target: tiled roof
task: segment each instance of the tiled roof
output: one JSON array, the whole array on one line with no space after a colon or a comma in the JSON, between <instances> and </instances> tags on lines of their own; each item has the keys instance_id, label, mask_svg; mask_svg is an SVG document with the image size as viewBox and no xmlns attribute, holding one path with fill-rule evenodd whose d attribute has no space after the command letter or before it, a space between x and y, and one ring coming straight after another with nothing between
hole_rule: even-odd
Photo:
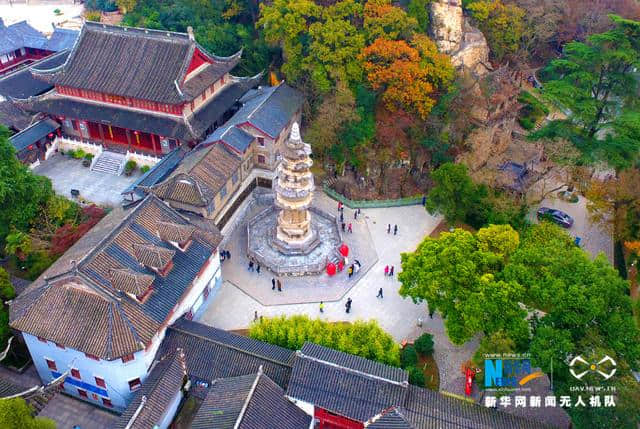
<instances>
[{"instance_id":1,"label":"tiled roof","mask_svg":"<svg viewBox=\"0 0 640 429\"><path fill-rule=\"evenodd\" d=\"M392 371L388 371L396 380L388 379L340 365L334 361L343 361L347 364L354 364L351 360L343 356L338 357L327 350L326 356L331 360L323 360L298 352L287 389L287 396L310 403L333 413L358 421L364 422L380 413L380 411L404 402L408 385L406 372L401 376L406 380L398 381L399 375ZM382 372L377 363L373 362L368 367L379 373ZM364 368L362 362L358 361L353 366ZM313 351L317 351L318 346L314 346ZM341 356L346 354L338 352Z\"/></svg>"},{"instance_id":2,"label":"tiled roof","mask_svg":"<svg viewBox=\"0 0 640 429\"><path fill-rule=\"evenodd\" d=\"M281 387L285 388L287 384L291 370L291 362L295 353L290 350L234 334L196 322L180 319L172 326L168 328L161 350L170 350L181 347L185 353L190 376L209 383L216 379L221 378L233 377L256 373L261 365L265 373Z\"/></svg>"},{"instance_id":3,"label":"tiled roof","mask_svg":"<svg viewBox=\"0 0 640 429\"><path fill-rule=\"evenodd\" d=\"M177 243L184 243L191 239L192 235L195 230L195 226L186 224L180 224L172 222L157 222L157 231L160 238L164 241L169 241Z\"/></svg>"},{"instance_id":4,"label":"tiled roof","mask_svg":"<svg viewBox=\"0 0 640 429\"><path fill-rule=\"evenodd\" d=\"M5 101L0 101L0 125L1 124L16 130L21 130L29 126L32 120L32 116L9 100ZM3 98L0 95L0 100Z\"/></svg>"},{"instance_id":5,"label":"tiled roof","mask_svg":"<svg viewBox=\"0 0 640 429\"><path fill-rule=\"evenodd\" d=\"M221 120L224 115L249 88L256 85L261 76L257 76L253 78L233 78L234 82L228 85L213 96L211 100L185 121L183 117L135 109L131 109L121 106L85 101L76 98L63 96L53 91L34 97L22 100L16 100L16 104L23 109L32 112L39 112L115 125L124 128L146 132L178 139L184 141L196 140L204 136L206 130Z\"/></svg>"},{"instance_id":6,"label":"tiled roof","mask_svg":"<svg viewBox=\"0 0 640 429\"><path fill-rule=\"evenodd\" d=\"M161 269L167 266L167 265L172 259L176 252L172 249L168 249L164 247L143 243L132 243L133 252L136 259L140 264L157 269Z\"/></svg>"},{"instance_id":7,"label":"tiled roof","mask_svg":"<svg viewBox=\"0 0 640 429\"><path fill-rule=\"evenodd\" d=\"M231 57L225 58L210 55L186 34L165 31L131 28L96 23L86 22L83 27L69 59L62 68L53 73L41 73L42 78L59 85L168 104L178 104L192 99L201 93L203 89L214 83L214 79L231 70L239 61L239 53ZM214 64L203 69L202 76L197 76L184 83L185 74L197 49Z\"/></svg>"},{"instance_id":8,"label":"tiled roof","mask_svg":"<svg viewBox=\"0 0 640 429\"><path fill-rule=\"evenodd\" d=\"M148 171L145 173L126 189L121 194L126 194L134 192L141 197L147 194L137 187L149 187L154 185L165 178L174 170L185 155L187 153L182 146L180 146L168 153Z\"/></svg>"},{"instance_id":9,"label":"tiled roof","mask_svg":"<svg viewBox=\"0 0 640 429\"><path fill-rule=\"evenodd\" d=\"M53 120L49 119L45 119L35 123L27 128L9 138L11 143L17 152L20 152L44 137L58 129L61 126Z\"/></svg>"},{"instance_id":10,"label":"tiled roof","mask_svg":"<svg viewBox=\"0 0 640 429\"><path fill-rule=\"evenodd\" d=\"M240 167L241 159L221 144L215 144L210 146L202 147L189 153L170 177L164 181L150 188L150 191L163 200L175 201L199 207L205 207L209 205L217 193L226 183L235 171Z\"/></svg>"},{"instance_id":11,"label":"tiled roof","mask_svg":"<svg viewBox=\"0 0 640 429\"><path fill-rule=\"evenodd\" d=\"M35 68L46 70L47 69L54 68L65 62L69 54L68 50L50 56L5 75L0 78L0 95L20 99L24 99L45 93L53 88L51 84L33 77L31 70Z\"/></svg>"},{"instance_id":12,"label":"tiled roof","mask_svg":"<svg viewBox=\"0 0 640 429\"><path fill-rule=\"evenodd\" d=\"M223 141L243 153L250 141L245 132L239 133L239 125L246 123L250 124L274 138L278 136L290 121L294 114L302 107L303 97L301 93L282 82L279 86L271 87L260 87L249 91L239 99L243 106L223 126L217 129L205 139L205 143Z\"/></svg>"},{"instance_id":13,"label":"tiled roof","mask_svg":"<svg viewBox=\"0 0 640 429\"><path fill-rule=\"evenodd\" d=\"M130 429L151 429L162 420L171 402L182 388L185 381L186 372L184 354L178 350L155 364L149 375L124 412L116 422L113 429L122 429L126 427ZM144 397L144 404L141 405Z\"/></svg>"},{"instance_id":14,"label":"tiled roof","mask_svg":"<svg viewBox=\"0 0 640 429\"><path fill-rule=\"evenodd\" d=\"M407 398L404 404L404 414L416 429L430 429L434 428L451 429L473 428L478 429L541 429L549 427L539 422L525 419L482 406L446 396L434 391L410 385Z\"/></svg>"},{"instance_id":15,"label":"tiled roof","mask_svg":"<svg viewBox=\"0 0 640 429\"><path fill-rule=\"evenodd\" d=\"M45 49L55 52L71 49L76 41L78 37L80 32L76 30L57 27L55 27L53 33L49 38ZM41 67L37 67L38 69L42 69Z\"/></svg>"},{"instance_id":16,"label":"tiled roof","mask_svg":"<svg viewBox=\"0 0 640 429\"><path fill-rule=\"evenodd\" d=\"M9 52L26 47L42 49L46 49L47 40L45 36L27 23L26 21L21 21L17 23L7 26L0 20L0 54Z\"/></svg>"},{"instance_id":17,"label":"tiled roof","mask_svg":"<svg viewBox=\"0 0 640 429\"><path fill-rule=\"evenodd\" d=\"M110 360L140 350L146 346L186 291L220 241L221 236L199 228L194 230L192 243L185 251L177 250L172 244L162 241L157 235L157 223L166 222L188 225L188 221L157 198L150 196L129 210L115 209L86 234L22 293L11 305L10 318L12 327L75 349ZM137 258L148 264L162 264L171 253L173 266L164 277L140 265ZM120 292L134 293L149 282L149 277L153 277L152 290L142 303ZM157 260L145 259L158 254Z\"/></svg>"},{"instance_id":18,"label":"tiled roof","mask_svg":"<svg viewBox=\"0 0 640 429\"><path fill-rule=\"evenodd\" d=\"M250 429L267 428L290 429L308 429L312 418L284 397L284 390L260 371L256 374L215 380L197 413L191 427L195 429Z\"/></svg>"},{"instance_id":19,"label":"tiled roof","mask_svg":"<svg viewBox=\"0 0 640 429\"><path fill-rule=\"evenodd\" d=\"M389 410L385 410L379 417L375 417L373 423L367 426L368 429L415 429L404 415L404 410L395 407Z\"/></svg>"},{"instance_id":20,"label":"tiled roof","mask_svg":"<svg viewBox=\"0 0 640 429\"><path fill-rule=\"evenodd\" d=\"M0 378L0 399L10 396L16 395L23 392L28 389L21 386L14 384L12 381L5 378Z\"/></svg>"}]
</instances>

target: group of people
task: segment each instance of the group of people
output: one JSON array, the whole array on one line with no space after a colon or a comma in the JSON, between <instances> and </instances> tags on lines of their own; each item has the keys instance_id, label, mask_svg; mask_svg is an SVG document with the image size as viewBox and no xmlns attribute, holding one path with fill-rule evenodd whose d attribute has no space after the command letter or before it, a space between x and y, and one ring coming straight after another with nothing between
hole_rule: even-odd
<instances>
[{"instance_id":1,"label":"group of people","mask_svg":"<svg viewBox=\"0 0 640 429\"><path fill-rule=\"evenodd\" d=\"M397 235L398 231L398 226L396 223L393 228L393 235ZM388 224L387 233L390 234L392 229L391 226L391 224Z\"/></svg>"},{"instance_id":2,"label":"group of people","mask_svg":"<svg viewBox=\"0 0 640 429\"><path fill-rule=\"evenodd\" d=\"M272 278L271 283L272 281L272 290L276 291L276 287L278 292L282 292L282 283L280 279L278 279Z\"/></svg>"},{"instance_id":3,"label":"group of people","mask_svg":"<svg viewBox=\"0 0 640 429\"><path fill-rule=\"evenodd\" d=\"M361 270L361 265L360 261L356 259L353 264L350 265L347 271L348 275L348 278L351 279L353 275L354 275L359 272L360 268Z\"/></svg>"},{"instance_id":4,"label":"group of people","mask_svg":"<svg viewBox=\"0 0 640 429\"><path fill-rule=\"evenodd\" d=\"M352 223L346 223L344 219L344 205L340 202L338 202L338 211L340 214L340 220L342 232L354 233L353 232L353 227ZM359 208L355 210L354 211L354 220L357 220L359 215L361 214L361 209Z\"/></svg>"},{"instance_id":5,"label":"group of people","mask_svg":"<svg viewBox=\"0 0 640 429\"><path fill-rule=\"evenodd\" d=\"M386 276L393 277L394 275L394 267L395 266L391 265L392 266L386 265L384 271L384 275Z\"/></svg>"},{"instance_id":6,"label":"group of people","mask_svg":"<svg viewBox=\"0 0 640 429\"><path fill-rule=\"evenodd\" d=\"M221 263L228 259L231 259L231 253L227 250L220 250L219 255L220 253L220 261Z\"/></svg>"},{"instance_id":7,"label":"group of people","mask_svg":"<svg viewBox=\"0 0 640 429\"><path fill-rule=\"evenodd\" d=\"M249 260L248 267L248 271L254 272L252 271L254 271L258 274L260 274L261 266L259 262L255 263L251 257Z\"/></svg>"}]
</instances>

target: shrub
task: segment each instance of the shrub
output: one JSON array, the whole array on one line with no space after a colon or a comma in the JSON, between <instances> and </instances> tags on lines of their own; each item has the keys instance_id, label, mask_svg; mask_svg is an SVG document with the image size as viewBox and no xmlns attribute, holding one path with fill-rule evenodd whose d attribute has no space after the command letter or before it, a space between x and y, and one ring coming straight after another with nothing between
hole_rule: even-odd
<instances>
[{"instance_id":1,"label":"shrub","mask_svg":"<svg viewBox=\"0 0 640 429\"><path fill-rule=\"evenodd\" d=\"M416 365L418 361L418 356L414 345L408 345L401 351L401 366L406 369Z\"/></svg>"},{"instance_id":2,"label":"shrub","mask_svg":"<svg viewBox=\"0 0 640 429\"><path fill-rule=\"evenodd\" d=\"M95 11L91 10L93 11L88 11L85 13L85 17L87 21L100 22L101 20L101 14L99 11Z\"/></svg>"},{"instance_id":3,"label":"shrub","mask_svg":"<svg viewBox=\"0 0 640 429\"><path fill-rule=\"evenodd\" d=\"M130 172L131 171L135 170L136 166L137 168L137 163L133 160L129 160L125 165L125 170Z\"/></svg>"},{"instance_id":4,"label":"shrub","mask_svg":"<svg viewBox=\"0 0 640 429\"><path fill-rule=\"evenodd\" d=\"M70 152L71 156L75 159L81 159L85 157L86 153L81 149L77 149L77 150Z\"/></svg>"},{"instance_id":5,"label":"shrub","mask_svg":"<svg viewBox=\"0 0 640 429\"><path fill-rule=\"evenodd\" d=\"M299 316L264 318L252 324L248 335L252 338L294 350L299 350L306 341L394 366L399 366L400 360L399 346L388 333L382 330L376 322L372 321L367 322L359 321L352 323L331 323L320 320L298 315Z\"/></svg>"},{"instance_id":6,"label":"shrub","mask_svg":"<svg viewBox=\"0 0 640 429\"><path fill-rule=\"evenodd\" d=\"M57 9L53 9L55 10L53 11L55 15L61 15L62 13L60 9L59 8L55 8Z\"/></svg>"},{"instance_id":7,"label":"shrub","mask_svg":"<svg viewBox=\"0 0 640 429\"><path fill-rule=\"evenodd\" d=\"M94 157L94 155L90 153L88 153L84 155L84 159L91 161Z\"/></svg>"},{"instance_id":8,"label":"shrub","mask_svg":"<svg viewBox=\"0 0 640 429\"><path fill-rule=\"evenodd\" d=\"M520 117L522 118L518 118L518 123L526 130L532 130L535 126L535 124L528 118L524 118Z\"/></svg>"},{"instance_id":9,"label":"shrub","mask_svg":"<svg viewBox=\"0 0 640 429\"><path fill-rule=\"evenodd\" d=\"M141 173L146 173L150 170L150 166L146 165L145 165L140 168Z\"/></svg>"},{"instance_id":10,"label":"shrub","mask_svg":"<svg viewBox=\"0 0 640 429\"><path fill-rule=\"evenodd\" d=\"M409 376L409 382L410 384L422 387L426 386L425 385L425 377L423 371L415 366L412 366L408 368L407 369Z\"/></svg>"},{"instance_id":11,"label":"shrub","mask_svg":"<svg viewBox=\"0 0 640 429\"><path fill-rule=\"evenodd\" d=\"M433 336L428 333L424 333L413 343L417 352L422 355L427 356L432 354L434 349L434 345Z\"/></svg>"}]
</instances>

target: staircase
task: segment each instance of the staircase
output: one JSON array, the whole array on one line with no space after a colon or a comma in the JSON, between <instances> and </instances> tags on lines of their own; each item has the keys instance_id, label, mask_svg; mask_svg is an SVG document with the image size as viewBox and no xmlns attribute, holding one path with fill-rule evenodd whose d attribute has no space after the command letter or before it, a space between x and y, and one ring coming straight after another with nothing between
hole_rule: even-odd
<instances>
[{"instance_id":1,"label":"staircase","mask_svg":"<svg viewBox=\"0 0 640 429\"><path fill-rule=\"evenodd\" d=\"M110 151L103 151L96 161L91 170L115 175L120 175L122 171L122 167L125 162L125 156L126 155Z\"/></svg>"},{"instance_id":2,"label":"staircase","mask_svg":"<svg viewBox=\"0 0 640 429\"><path fill-rule=\"evenodd\" d=\"M28 403L33 407L36 415L40 413L46 406L48 402L52 399L56 392L46 391L41 394L34 396L28 399Z\"/></svg>"}]
</instances>

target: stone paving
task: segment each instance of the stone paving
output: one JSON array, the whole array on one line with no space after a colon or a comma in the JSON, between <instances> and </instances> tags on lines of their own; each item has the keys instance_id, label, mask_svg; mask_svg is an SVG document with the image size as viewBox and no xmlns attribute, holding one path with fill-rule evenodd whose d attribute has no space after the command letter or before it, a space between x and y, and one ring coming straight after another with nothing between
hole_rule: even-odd
<instances>
[{"instance_id":1,"label":"stone paving","mask_svg":"<svg viewBox=\"0 0 640 429\"><path fill-rule=\"evenodd\" d=\"M57 429L71 429L78 425L82 429L103 429L113 427L118 417L117 415L88 403L71 397L61 393L53 397L41 411L38 415L42 417L47 417L53 419L57 424Z\"/></svg>"},{"instance_id":2,"label":"stone paving","mask_svg":"<svg viewBox=\"0 0 640 429\"><path fill-rule=\"evenodd\" d=\"M50 178L56 193L67 198L72 198L70 194L71 189L79 189L81 198L98 205L115 207L120 205L122 201L121 193L141 175L139 169L131 176L120 175L120 176L94 171L82 166L82 161L59 154L55 154L35 168L33 173Z\"/></svg>"},{"instance_id":3,"label":"stone paving","mask_svg":"<svg viewBox=\"0 0 640 429\"><path fill-rule=\"evenodd\" d=\"M358 273L349 280L346 268L341 272L331 277L324 273L315 276L295 277L281 277L283 293L273 292L271 279L276 277L263 266L260 274L248 270L248 261L246 253L247 243L247 221L268 206L256 201L247 210L245 217L224 241L220 247L231 252L231 259L223 262L222 269L223 279L237 287L263 305L275 305L311 303L338 301L354 286L359 282L378 259L364 216L359 216L358 220L354 220L353 210L345 209L344 214L345 223L352 223L353 233L342 233L343 240L350 249L349 260L351 264L355 258L363 264ZM313 205L331 214L337 213L337 205L323 193L315 197Z\"/></svg>"},{"instance_id":4,"label":"stone paving","mask_svg":"<svg viewBox=\"0 0 640 429\"><path fill-rule=\"evenodd\" d=\"M326 287L311 285L296 287L285 282L281 293L271 291L270 278L266 272L259 275L247 272L246 265L242 264L235 267L227 261L223 265L223 276L225 280L220 291L200 318L200 322L223 329L230 330L248 328L256 311L262 316L271 316L304 314L330 321L349 321L374 319L398 341L416 339L423 331L434 334L435 348L434 356L440 369L441 389L454 393L464 393L463 377L460 371L462 363L469 359L477 346L477 339L459 347L452 345L446 336L441 318L436 314L430 320L426 303L415 304L409 299L404 299L398 295L399 284L396 277L384 277L384 265L394 265L397 273L400 268L400 253L414 250L417 246L440 222L440 217L430 216L420 205L381 209L363 209L358 221L353 222L353 211L345 208L345 221L353 223L354 229L353 237L365 237L368 233L378 259L367 272L361 271L348 292L337 300L325 303L324 313L319 312L318 302L326 295ZM320 192L315 196L318 205L336 211L336 203ZM232 258L242 254L231 233L227 246L232 253ZM235 271L245 274L238 282L242 282L242 289L227 280L229 275L236 275ZM399 226L398 235L387 234L388 223ZM348 296L353 300L351 313L345 313L345 303ZM250 290L261 291L258 301L245 291ZM382 286L384 293L384 299L376 298L377 291ZM423 327L416 326L418 318L423 319ZM270 297L268 305L261 304Z\"/></svg>"}]
</instances>

